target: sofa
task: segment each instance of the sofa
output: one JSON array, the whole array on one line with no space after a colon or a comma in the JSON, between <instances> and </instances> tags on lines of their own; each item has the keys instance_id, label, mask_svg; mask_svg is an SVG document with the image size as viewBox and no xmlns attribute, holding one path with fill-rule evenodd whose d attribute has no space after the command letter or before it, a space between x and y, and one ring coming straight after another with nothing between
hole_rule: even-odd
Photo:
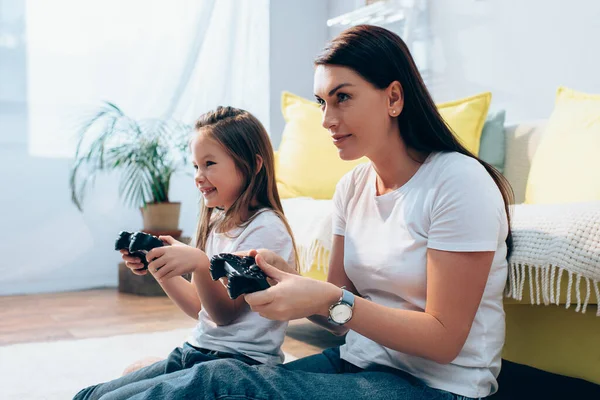
<instances>
[{"instance_id":1,"label":"sofa","mask_svg":"<svg viewBox=\"0 0 600 400\"><path fill-rule=\"evenodd\" d=\"M588 260L588 268L582 276L568 274L562 281L540 269L540 275L522 275L518 291L508 283L505 301L506 325L506 342L503 351L503 359L553 373L573 377L600 384L600 311L598 307L598 275L600 271L600 245L600 228L589 233L592 245L585 244L586 254L593 254ZM578 222L583 223L593 217L600 224L597 211L600 207L600 180L587 182L592 188L581 188L585 193L576 193L582 186L576 178L561 180L566 171L552 172L551 178L541 175L553 165L542 167L548 160L538 160L545 153L557 152L556 146L568 149L568 143L547 143L543 140L548 134L556 138L557 125L573 126L573 122L562 115L558 107L561 97L575 96L579 100L586 95L560 88L557 93L557 107L549 119L504 126L504 116L494 148L503 148L501 157L492 155L488 161L500 169L512 185L515 196L515 210L530 210L544 210L545 218L562 217L561 230L580 230L575 223L565 225L564 221L570 222L571 214L560 210L580 209L579 203L585 205ZM331 235L331 196L335 186L312 193L302 193L302 186L293 184L300 177L290 175L296 161L298 170L307 172L297 151L318 147L313 143L301 143L301 139L289 137L296 135L305 138L321 128L306 123L306 115L289 110L290 103L306 101L298 98L289 98L290 94L284 94L282 105L287 124L282 143L276 155L276 171L284 208L297 242L303 275L322 280L326 279ZM330 153L312 160L313 175L322 186L328 170L341 174L363 160L341 167L328 168L322 157L332 157ZM554 175L557 185L564 185L569 193L554 210L553 199L562 196L562 190L550 195L550 201L543 201L545 186L540 184L532 189L533 182L551 181ZM589 146L595 146L600 159L600 122L593 132L586 131L587 136L581 140ZM478 112L480 121L473 125L480 135L483 128L481 117L489 123L489 106ZM593 96L591 110L597 114L594 124L600 121L600 97ZM565 155L563 161L558 154L556 163L565 162L575 165L577 155ZM550 285L552 298L539 285L539 281ZM286 147L286 140L294 142L296 154L289 153L291 147ZM582 124L584 130L590 125L588 115ZM307 113L312 113L309 104L301 104ZM299 122L293 119L302 118L301 127L289 127ZM572 114L585 107L575 104ZM528 251L528 242L521 242L520 246ZM483 147L483 138L477 135L477 139ZM461 128L448 123L455 131ZM282 159L289 164L282 168ZM534 197L538 202L526 201ZM480 158L483 149L478 148ZM569 198L572 194L581 198ZM542 150L538 151L543 141Z\"/></svg>"},{"instance_id":2,"label":"sofa","mask_svg":"<svg viewBox=\"0 0 600 400\"><path fill-rule=\"evenodd\" d=\"M505 297L506 329L506 342L503 353L503 358L514 362L531 366L550 372L583 379L600 384L600 318L597 314L598 300L597 292L592 291L589 301L590 310L584 313L576 312L574 305L567 309L568 281L563 281L561 285L561 295L557 305L543 305L532 304L527 284L521 301ZM516 205L525 202L527 182L532 161L541 140L546 130L546 121L536 121L506 127L506 158L504 174L510 182L514 190ZM600 157L600 146L598 150Z\"/></svg>"}]
</instances>

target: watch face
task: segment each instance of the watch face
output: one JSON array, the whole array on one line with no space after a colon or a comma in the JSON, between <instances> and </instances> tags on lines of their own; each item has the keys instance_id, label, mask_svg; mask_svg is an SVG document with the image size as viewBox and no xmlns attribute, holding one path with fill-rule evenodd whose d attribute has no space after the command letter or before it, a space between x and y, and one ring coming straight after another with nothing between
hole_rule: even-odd
<instances>
[{"instance_id":1,"label":"watch face","mask_svg":"<svg viewBox=\"0 0 600 400\"><path fill-rule=\"evenodd\" d=\"M332 308L331 313L330 311L330 316L333 321L337 323L342 324L346 322L350 319L352 315L352 311L351 307L345 304L338 304Z\"/></svg>"}]
</instances>

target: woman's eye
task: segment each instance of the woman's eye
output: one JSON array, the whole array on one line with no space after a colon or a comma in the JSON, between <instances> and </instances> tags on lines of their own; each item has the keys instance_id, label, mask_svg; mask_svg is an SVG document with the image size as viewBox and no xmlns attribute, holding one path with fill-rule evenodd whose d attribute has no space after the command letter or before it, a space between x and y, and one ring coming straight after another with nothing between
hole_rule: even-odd
<instances>
[{"instance_id":1,"label":"woman's eye","mask_svg":"<svg viewBox=\"0 0 600 400\"><path fill-rule=\"evenodd\" d=\"M217 164L211 161L207 161L206 164L207 167L212 165Z\"/></svg>"},{"instance_id":2,"label":"woman's eye","mask_svg":"<svg viewBox=\"0 0 600 400\"><path fill-rule=\"evenodd\" d=\"M337 96L338 102L343 102L351 98L350 97L350 96L344 93L338 93Z\"/></svg>"},{"instance_id":3,"label":"woman's eye","mask_svg":"<svg viewBox=\"0 0 600 400\"><path fill-rule=\"evenodd\" d=\"M320 98L316 98L316 102L319 106L323 106L325 104L324 100Z\"/></svg>"}]
</instances>

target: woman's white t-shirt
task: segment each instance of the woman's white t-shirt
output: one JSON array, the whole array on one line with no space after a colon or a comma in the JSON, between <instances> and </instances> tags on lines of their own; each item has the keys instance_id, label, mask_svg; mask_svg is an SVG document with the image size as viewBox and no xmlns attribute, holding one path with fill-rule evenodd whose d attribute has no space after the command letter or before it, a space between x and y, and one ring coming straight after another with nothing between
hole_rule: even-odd
<instances>
[{"instance_id":1,"label":"woman's white t-shirt","mask_svg":"<svg viewBox=\"0 0 600 400\"><path fill-rule=\"evenodd\" d=\"M282 363L285 358L281 349L288 323L280 321L273 321L262 317L257 313L252 311L244 301L245 309L240 316L228 325L218 326L203 308L199 314L199 321L188 341L194 346L211 350L243 354L262 363L272 365ZM206 252L209 258L220 253L229 253L264 248L271 250L293 265L295 256L292 239L281 219L272 210L264 209L246 226L226 233L211 233L207 239Z\"/></svg>"},{"instance_id":2,"label":"woman's white t-shirt","mask_svg":"<svg viewBox=\"0 0 600 400\"><path fill-rule=\"evenodd\" d=\"M454 152L432 153L411 179L399 189L380 196L376 196L376 174L371 163L360 165L344 176L338 184L334 197L333 234L344 236L344 269L361 296L381 305L406 310L425 311L427 286L426 255L428 248L457 252L496 251L483 296L467 339L459 355L451 363L444 365L430 360L389 349L353 331L349 331L341 351L341 358L363 369L373 364L385 365L405 371L422 380L429 386L472 398L484 397L496 391L505 333L505 322L502 298L507 276L506 243L508 225L503 199L497 186L483 166L475 159Z\"/></svg>"}]
</instances>

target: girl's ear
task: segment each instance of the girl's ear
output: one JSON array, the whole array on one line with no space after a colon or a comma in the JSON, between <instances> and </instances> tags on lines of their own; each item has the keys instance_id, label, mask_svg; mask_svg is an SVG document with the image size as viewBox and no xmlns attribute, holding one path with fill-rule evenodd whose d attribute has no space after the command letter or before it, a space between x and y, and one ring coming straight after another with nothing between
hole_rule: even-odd
<instances>
[{"instance_id":1,"label":"girl's ear","mask_svg":"<svg viewBox=\"0 0 600 400\"><path fill-rule=\"evenodd\" d=\"M259 155L257 153L256 158L256 174L258 174L261 170L263 166L263 158Z\"/></svg>"}]
</instances>

